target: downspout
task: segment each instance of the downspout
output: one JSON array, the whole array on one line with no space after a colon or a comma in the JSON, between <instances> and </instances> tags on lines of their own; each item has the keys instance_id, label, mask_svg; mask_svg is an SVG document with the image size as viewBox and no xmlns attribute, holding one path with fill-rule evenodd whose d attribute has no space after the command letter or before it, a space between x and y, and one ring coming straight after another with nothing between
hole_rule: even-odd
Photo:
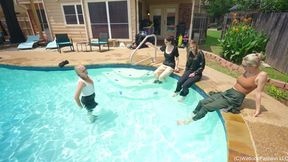
<instances>
[{"instance_id":1,"label":"downspout","mask_svg":"<svg viewBox=\"0 0 288 162\"><path fill-rule=\"evenodd\" d=\"M89 41L89 34L87 25L86 21L87 23L86 16L86 10L84 8L84 0L81 0L82 11L83 15L84 25L85 23L86 37L87 39L85 40Z\"/></svg>"},{"instance_id":2,"label":"downspout","mask_svg":"<svg viewBox=\"0 0 288 162\"><path fill-rule=\"evenodd\" d=\"M33 16L36 22L36 25L39 31L40 40L41 39L43 39L43 34L41 28L41 27L37 14L34 4L34 0L30 0L30 4L32 11Z\"/></svg>"},{"instance_id":3,"label":"downspout","mask_svg":"<svg viewBox=\"0 0 288 162\"><path fill-rule=\"evenodd\" d=\"M193 27L194 14L195 0L192 0L192 6L191 15L191 19L189 33L189 40L191 40Z\"/></svg>"},{"instance_id":4,"label":"downspout","mask_svg":"<svg viewBox=\"0 0 288 162\"><path fill-rule=\"evenodd\" d=\"M54 36L52 29L51 30L51 25L49 19L48 14L45 3L44 4L44 0L42 0L43 7L45 14L47 22L48 28L49 28L50 38L52 38L54 40L53 34Z\"/></svg>"},{"instance_id":5,"label":"downspout","mask_svg":"<svg viewBox=\"0 0 288 162\"><path fill-rule=\"evenodd\" d=\"M139 5L138 7L139 2L138 1L140 0L136 0L136 34L139 33ZM133 38L132 39L134 42Z\"/></svg>"}]
</instances>

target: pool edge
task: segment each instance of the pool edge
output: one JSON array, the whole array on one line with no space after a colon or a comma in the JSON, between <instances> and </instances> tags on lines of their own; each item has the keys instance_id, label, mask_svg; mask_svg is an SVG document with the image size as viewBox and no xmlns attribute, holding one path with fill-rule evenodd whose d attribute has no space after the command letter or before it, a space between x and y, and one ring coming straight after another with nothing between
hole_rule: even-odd
<instances>
[{"instance_id":1,"label":"pool edge","mask_svg":"<svg viewBox=\"0 0 288 162\"><path fill-rule=\"evenodd\" d=\"M217 113L223 125L225 131L225 135L227 143L227 149L228 156L227 160L229 161L233 161L237 160L237 158L245 156L246 157L252 157L252 158L256 157L255 147L253 145L253 139L250 134L249 130L244 120L241 115L236 114L224 113L217 111ZM6 64L0 64L0 67L9 68L9 69L26 70L52 71L59 71L72 70L74 66L69 66L62 68L57 67L53 66L21 66ZM157 68L155 66L139 65L133 65L122 63L118 64L112 63L108 63L110 64L102 64L84 65L90 68L103 68L108 66L121 67L133 68L140 69L148 69L153 70ZM245 137L248 133L250 140L249 138L249 142L243 143L243 140L241 136L239 136L237 131L239 127L239 125L238 124L242 125L240 127L242 128L246 127L245 132L241 132L241 133L245 133ZM200 86L196 83L197 84L193 87L204 97L208 96L207 95L204 88ZM243 146L244 144L245 148L249 150L248 152L246 151L242 151L244 150L239 148ZM176 74L172 74L172 77L179 77L180 73Z\"/></svg>"}]
</instances>

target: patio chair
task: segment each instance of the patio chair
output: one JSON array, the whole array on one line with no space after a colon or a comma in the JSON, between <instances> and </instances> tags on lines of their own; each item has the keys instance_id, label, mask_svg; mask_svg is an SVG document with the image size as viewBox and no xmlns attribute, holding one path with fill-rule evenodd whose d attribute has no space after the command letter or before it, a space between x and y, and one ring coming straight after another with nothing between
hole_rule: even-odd
<instances>
[{"instance_id":1,"label":"patio chair","mask_svg":"<svg viewBox=\"0 0 288 162\"><path fill-rule=\"evenodd\" d=\"M54 41L48 43L46 47L46 49L57 49L58 47L56 42L56 38L55 37Z\"/></svg>"},{"instance_id":2,"label":"patio chair","mask_svg":"<svg viewBox=\"0 0 288 162\"><path fill-rule=\"evenodd\" d=\"M99 36L98 40L92 39L93 40L89 39L90 50L92 51L92 46L99 46L99 50L101 53L101 45L103 45L107 44L108 48L108 52L109 50L109 44L108 40L109 36L108 38L108 33L100 33Z\"/></svg>"},{"instance_id":3,"label":"patio chair","mask_svg":"<svg viewBox=\"0 0 288 162\"><path fill-rule=\"evenodd\" d=\"M27 38L26 42L21 43L18 45L17 49L31 49L36 46L40 39L39 35L29 35Z\"/></svg>"},{"instance_id":4,"label":"patio chair","mask_svg":"<svg viewBox=\"0 0 288 162\"><path fill-rule=\"evenodd\" d=\"M58 52L62 53L61 52L61 48L64 47L69 46L72 52L73 50L74 52L74 48L72 39L69 39L68 35L66 33L64 34L55 34L56 39L56 43L58 47Z\"/></svg>"}]
</instances>

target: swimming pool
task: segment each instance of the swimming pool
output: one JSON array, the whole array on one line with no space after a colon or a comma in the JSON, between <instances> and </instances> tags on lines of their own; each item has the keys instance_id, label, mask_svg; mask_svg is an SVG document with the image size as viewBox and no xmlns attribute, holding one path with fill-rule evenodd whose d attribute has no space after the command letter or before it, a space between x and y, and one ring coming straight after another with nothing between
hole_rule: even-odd
<instances>
[{"instance_id":1,"label":"swimming pool","mask_svg":"<svg viewBox=\"0 0 288 162\"><path fill-rule=\"evenodd\" d=\"M88 70L89 74L94 81L96 93L96 100L99 104L94 112L99 117L94 124L89 123L84 109L79 109L73 99L78 79L73 70L68 69L61 71L56 68L47 69L43 68L12 68L0 67L0 105L1 109L0 122L0 161L51 161L55 162L74 161L109 162L113 161L134 162L156 162L205 161L222 162L227 161L227 147L225 129L219 115L215 112L207 114L205 118L186 126L177 126L175 121L189 116L199 100L203 98L197 91L191 89L189 94L184 103L177 102L177 98L171 97L177 82L175 78L169 77L164 84L153 84L153 71L141 67L131 68L127 66L112 66L98 66Z\"/></svg>"}]
</instances>

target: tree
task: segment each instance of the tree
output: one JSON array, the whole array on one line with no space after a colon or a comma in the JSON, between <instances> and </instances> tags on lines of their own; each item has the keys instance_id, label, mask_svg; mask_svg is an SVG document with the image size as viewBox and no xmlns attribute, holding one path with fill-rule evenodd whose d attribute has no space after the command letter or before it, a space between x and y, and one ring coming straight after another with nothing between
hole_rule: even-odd
<instances>
[{"instance_id":1,"label":"tree","mask_svg":"<svg viewBox=\"0 0 288 162\"><path fill-rule=\"evenodd\" d=\"M236 5L237 3L238 9L238 10L247 11L252 10L256 11L254 10L259 10L260 6L261 0L235 0ZM272 1L274 0L270 0L268 1Z\"/></svg>"},{"instance_id":2,"label":"tree","mask_svg":"<svg viewBox=\"0 0 288 162\"><path fill-rule=\"evenodd\" d=\"M12 0L0 0L0 2L3 12L5 16L6 22L8 27L8 31L10 36L10 43L18 43L26 41L24 36L17 20L17 19L14 7L14 1Z\"/></svg>"},{"instance_id":3,"label":"tree","mask_svg":"<svg viewBox=\"0 0 288 162\"><path fill-rule=\"evenodd\" d=\"M213 18L217 20L216 21L218 24L222 18L225 14L225 13L229 12L229 10L233 5L233 4L232 0L202 0L202 4L207 11L208 15Z\"/></svg>"}]
</instances>

